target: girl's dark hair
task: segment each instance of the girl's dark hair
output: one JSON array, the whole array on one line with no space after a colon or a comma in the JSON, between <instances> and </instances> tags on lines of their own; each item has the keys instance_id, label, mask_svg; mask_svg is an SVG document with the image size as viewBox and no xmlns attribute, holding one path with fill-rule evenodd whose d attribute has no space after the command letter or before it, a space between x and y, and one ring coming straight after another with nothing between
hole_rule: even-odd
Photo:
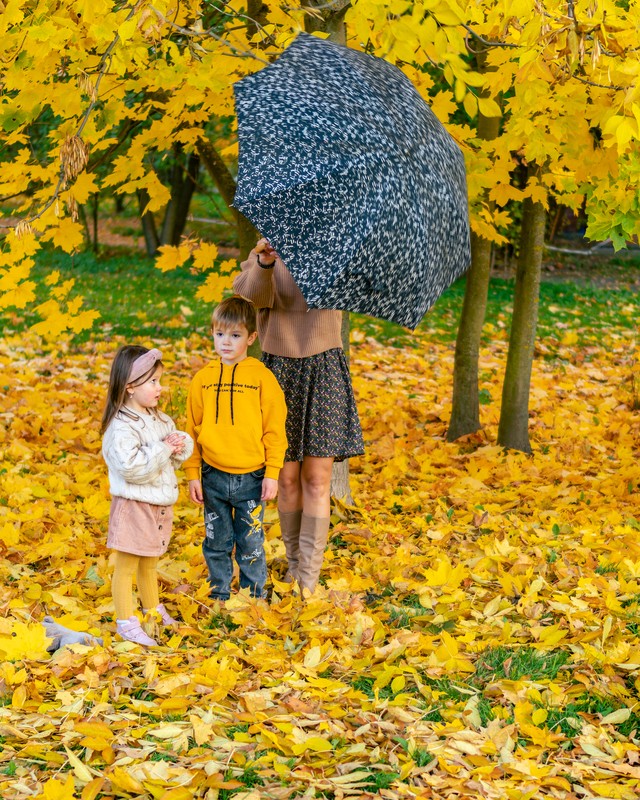
<instances>
[{"instance_id":1,"label":"girl's dark hair","mask_svg":"<svg viewBox=\"0 0 640 800\"><path fill-rule=\"evenodd\" d=\"M128 380L133 362L140 356L149 351L149 348L133 345L123 345L117 351L111 367L108 391L100 429L101 436L105 432L110 423L118 412L122 410L128 413L124 407L125 403ZM132 385L136 386L146 382L155 371L157 367L162 365L162 361L156 361L151 369L134 381ZM137 416L131 412L132 417Z\"/></svg>"}]
</instances>

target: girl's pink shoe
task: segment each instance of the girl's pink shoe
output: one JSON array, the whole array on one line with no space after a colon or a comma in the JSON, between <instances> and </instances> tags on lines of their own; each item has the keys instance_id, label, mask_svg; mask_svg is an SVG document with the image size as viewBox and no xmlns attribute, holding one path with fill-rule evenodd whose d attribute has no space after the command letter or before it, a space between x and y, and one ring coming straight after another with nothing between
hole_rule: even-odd
<instances>
[{"instance_id":1,"label":"girl's pink shoe","mask_svg":"<svg viewBox=\"0 0 640 800\"><path fill-rule=\"evenodd\" d=\"M140 622L136 616L131 616L127 621L117 621L117 634L124 639L143 646L157 646L156 640L148 636L142 628Z\"/></svg>"},{"instance_id":2,"label":"girl's pink shoe","mask_svg":"<svg viewBox=\"0 0 640 800\"><path fill-rule=\"evenodd\" d=\"M178 624L178 621L172 618L168 613L164 605L160 603L155 609L159 614L164 625L167 626Z\"/></svg>"}]
</instances>

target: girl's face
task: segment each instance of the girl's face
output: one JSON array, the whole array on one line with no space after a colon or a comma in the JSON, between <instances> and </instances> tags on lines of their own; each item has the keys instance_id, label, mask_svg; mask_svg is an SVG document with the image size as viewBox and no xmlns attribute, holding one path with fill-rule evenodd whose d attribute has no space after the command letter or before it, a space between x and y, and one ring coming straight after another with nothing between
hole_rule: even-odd
<instances>
[{"instance_id":1,"label":"girl's face","mask_svg":"<svg viewBox=\"0 0 640 800\"><path fill-rule=\"evenodd\" d=\"M131 384L127 385L127 394L125 404L130 408L138 413L148 413L148 410L157 407L162 388L160 381L163 370L162 366L157 366L153 374L143 383L135 385Z\"/></svg>"}]
</instances>

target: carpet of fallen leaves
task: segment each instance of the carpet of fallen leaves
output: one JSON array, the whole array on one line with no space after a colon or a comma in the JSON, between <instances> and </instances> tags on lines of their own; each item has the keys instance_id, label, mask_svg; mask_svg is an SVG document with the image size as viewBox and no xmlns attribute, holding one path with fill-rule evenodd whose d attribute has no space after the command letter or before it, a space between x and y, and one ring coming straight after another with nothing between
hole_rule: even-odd
<instances>
[{"instance_id":1,"label":"carpet of fallen leaves","mask_svg":"<svg viewBox=\"0 0 640 800\"><path fill-rule=\"evenodd\" d=\"M190 507L183 485L170 552L161 562L163 601L184 624L161 635L162 646L149 652L115 639L108 553L105 548L108 495L97 430L114 343L48 347L28 336L0 343L0 657L0 797L58 800L106 798L367 798L636 798L640 789L640 421L635 335L621 330L606 335L599 344L579 346L571 333L554 348L538 345L531 399L532 456L504 451L495 444L506 343L497 340L481 354L482 432L451 444L444 439L450 406L453 347L426 341L402 350L359 336L352 350L352 367L367 446L366 456L352 462L353 507L337 506L320 591L304 605L281 580L285 566L275 510L270 508L267 550L273 593L269 604L237 594L224 609L210 607L200 546L202 531L198 508ZM205 359L204 342L193 339L166 346L166 410L180 421L189 378ZM48 656L41 620L47 613L66 626L104 636L104 647L71 646Z\"/></svg>"}]
</instances>

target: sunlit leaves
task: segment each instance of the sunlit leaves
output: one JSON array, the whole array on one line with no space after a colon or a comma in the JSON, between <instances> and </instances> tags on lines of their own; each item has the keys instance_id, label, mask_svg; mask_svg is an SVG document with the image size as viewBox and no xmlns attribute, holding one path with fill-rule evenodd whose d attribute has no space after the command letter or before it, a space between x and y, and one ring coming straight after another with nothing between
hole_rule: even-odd
<instances>
[{"instance_id":1,"label":"sunlit leaves","mask_svg":"<svg viewBox=\"0 0 640 800\"><path fill-rule=\"evenodd\" d=\"M1 194L16 200L10 211L12 219L37 217L35 245L47 241L70 254L84 245L84 229L75 219L75 203L84 204L100 189L138 195L147 213L163 213L171 197L157 164L176 147L191 153L201 140L210 140L233 169L236 148L235 133L218 138L217 119L233 116L233 84L243 75L264 67L303 28L310 9L281 2L265 6L264 27L249 24L243 4L227 4L209 32L204 21L213 9L205 3L117 6L103 1L61 9L47 1L36 9L27 3L7 2L2 15L2 49L0 121L8 146L0 176ZM633 178L640 117L637 83L640 72L634 50L637 31L637 6L615 3L577 4L573 18L560 0L538 5L518 0L480 4L463 0L427 0L418 3L354 0L345 14L347 44L364 49L400 66L463 148L467 163L472 227L484 237L499 243L512 208L528 196L545 204L549 195L577 210L588 194L589 234L598 238L611 237L618 248L637 235L637 188ZM60 167L67 163L62 142L76 141L91 157L85 173L76 169L60 184ZM26 275L3 294L2 304L21 308L33 298ZM474 129L480 118L500 118L499 135L490 143L478 138ZM517 164L540 166L543 178L534 186L513 181ZM205 296L219 298L227 288L215 274ZM187 259L163 252L159 266L169 268ZM57 191L60 209L44 211ZM67 319L55 325L58 330L70 329ZM496 215L486 207L498 204Z\"/></svg>"},{"instance_id":2,"label":"sunlit leaves","mask_svg":"<svg viewBox=\"0 0 640 800\"><path fill-rule=\"evenodd\" d=\"M164 245L159 248L160 254L156 260L156 267L163 272L171 271L184 264L191 255L191 247L187 244L179 246Z\"/></svg>"},{"instance_id":3,"label":"sunlit leaves","mask_svg":"<svg viewBox=\"0 0 640 800\"><path fill-rule=\"evenodd\" d=\"M46 650L50 642L45 635L45 629L39 622L23 623L6 619L0 620L0 655L3 660L12 661L26 659L39 659L48 657ZM12 704L21 707L25 701L20 692L12 699Z\"/></svg>"},{"instance_id":4,"label":"sunlit leaves","mask_svg":"<svg viewBox=\"0 0 640 800\"><path fill-rule=\"evenodd\" d=\"M201 550L201 513L181 494L170 552L160 563L163 599L182 623L161 634L162 646L144 654L114 636L108 555L104 546L109 501L97 427L114 342L88 343L80 352L25 336L0 346L0 426L0 541L3 614L0 641L15 648L0 666L0 734L4 738L0 786L22 784L36 796L67 791L67 770L78 798L205 795L209 792L305 793L311 782L316 792L436 796L472 791L478 780L497 796L516 795L525 784L545 799L576 789L608 791L634 777L640 682L640 561L636 443L640 430L629 377L638 364L632 329L637 303L617 304L604 333L558 328L544 341L552 356L536 361L533 377L532 426L533 458L495 447L496 399L481 407L485 432L452 445L444 440L454 348L415 336L419 349L391 347L359 335L352 349L352 368L368 448L364 458L351 461L355 506L336 506L320 592L304 606L284 581L284 553L274 508L267 509L267 553L273 597L268 605L237 594L224 608L210 602ZM168 353L165 383L172 395L210 355L206 342L195 338L158 344ZM104 649L75 645L48 657L41 620L47 612L63 625L105 637ZM506 345L498 333L483 354L483 386L495 399ZM570 305L545 311L563 327ZM66 282L54 273L49 281L64 301ZM182 425L180 404L171 411Z\"/></svg>"},{"instance_id":5,"label":"sunlit leaves","mask_svg":"<svg viewBox=\"0 0 640 800\"><path fill-rule=\"evenodd\" d=\"M222 262L219 267L217 273L210 273L207 277L204 283L198 290L196 296L203 301L209 303L219 303L226 294L230 292L237 269L235 260Z\"/></svg>"}]
</instances>

